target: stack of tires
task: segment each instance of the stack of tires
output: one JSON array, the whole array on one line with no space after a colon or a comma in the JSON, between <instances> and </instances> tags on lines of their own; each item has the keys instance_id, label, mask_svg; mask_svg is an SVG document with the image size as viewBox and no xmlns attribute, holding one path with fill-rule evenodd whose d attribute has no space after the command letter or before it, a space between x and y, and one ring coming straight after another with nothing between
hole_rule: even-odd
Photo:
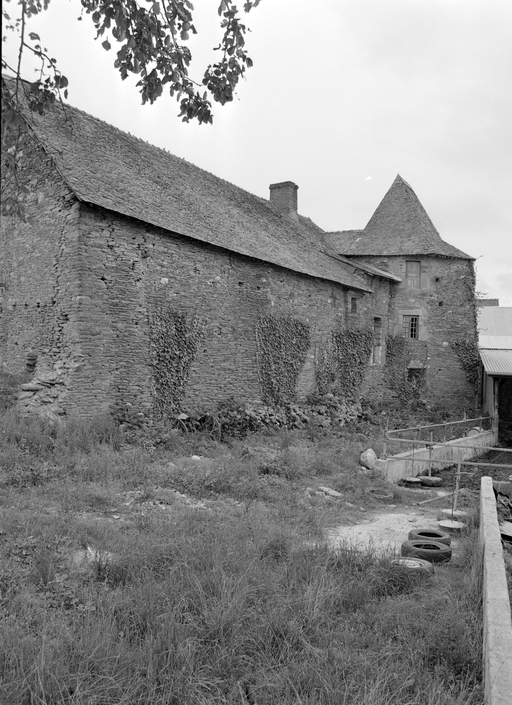
<instances>
[{"instance_id":1,"label":"stack of tires","mask_svg":"<svg viewBox=\"0 0 512 705\"><path fill-rule=\"evenodd\" d=\"M401 548L401 558L394 559L393 564L413 570L433 572L435 563L447 562L452 558L451 538L448 533L434 529L427 528L413 530L409 533L408 540L403 542Z\"/></svg>"}]
</instances>

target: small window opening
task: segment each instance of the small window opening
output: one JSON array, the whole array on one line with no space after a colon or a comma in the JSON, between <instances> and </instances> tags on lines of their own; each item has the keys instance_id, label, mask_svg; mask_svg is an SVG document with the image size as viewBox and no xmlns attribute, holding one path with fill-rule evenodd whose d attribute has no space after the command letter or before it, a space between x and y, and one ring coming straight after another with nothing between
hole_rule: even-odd
<instances>
[{"instance_id":1,"label":"small window opening","mask_svg":"<svg viewBox=\"0 0 512 705\"><path fill-rule=\"evenodd\" d=\"M443 301L439 301L439 307L442 307L443 305Z\"/></svg>"},{"instance_id":2,"label":"small window opening","mask_svg":"<svg viewBox=\"0 0 512 705\"><path fill-rule=\"evenodd\" d=\"M351 299L350 305L350 309L351 313L356 313L357 311L357 298L353 297Z\"/></svg>"},{"instance_id":3,"label":"small window opening","mask_svg":"<svg viewBox=\"0 0 512 705\"><path fill-rule=\"evenodd\" d=\"M413 339L418 339L419 327L419 316L403 316L403 332L406 338Z\"/></svg>"},{"instance_id":4,"label":"small window opening","mask_svg":"<svg viewBox=\"0 0 512 705\"><path fill-rule=\"evenodd\" d=\"M425 376L425 370L422 368L409 368L407 376L408 376L408 381L417 385L417 386L421 386L424 382Z\"/></svg>"},{"instance_id":5,"label":"small window opening","mask_svg":"<svg viewBox=\"0 0 512 705\"><path fill-rule=\"evenodd\" d=\"M409 288L420 288L420 261L406 261L406 286Z\"/></svg>"}]
</instances>

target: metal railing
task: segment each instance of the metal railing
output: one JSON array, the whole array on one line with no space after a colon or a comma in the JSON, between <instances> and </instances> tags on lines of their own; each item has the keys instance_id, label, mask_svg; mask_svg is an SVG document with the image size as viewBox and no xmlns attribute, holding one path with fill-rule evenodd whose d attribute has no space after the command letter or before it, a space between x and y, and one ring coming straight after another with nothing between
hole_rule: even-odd
<instances>
[{"instance_id":1,"label":"metal railing","mask_svg":"<svg viewBox=\"0 0 512 705\"><path fill-rule=\"evenodd\" d=\"M487 425L489 430L497 431L499 420L497 416L483 416L469 419L465 418L461 421L457 421L390 430L386 429L383 448L383 458L387 458L387 452L390 442L406 444L412 448L412 455L408 457L398 458L394 455L394 460L410 461L412 468L411 472L413 476L415 463L426 463L428 475L431 476L432 464L447 466L457 465L454 491L445 496L453 496L452 511L456 511L460 487L461 475L474 475L476 470L468 471L462 471L462 465L476 468L483 467L489 467L509 469L512 474L512 463L502 463L456 459L432 458L432 451L435 446L453 446L452 441L459 438L467 437L468 430L475 428L484 430ZM455 449L460 450L475 450L483 447L471 444L468 440L467 444L456 444ZM449 432L448 427L456 429L466 426L464 434L448 439ZM501 455L512 454L512 448L489 447L488 451L496 451ZM415 457L415 451L419 447L428 448L428 457ZM439 440L434 437L442 433L443 440ZM422 434L428 434L428 440L421 438ZM404 437L411 433L412 438Z\"/></svg>"},{"instance_id":2,"label":"metal railing","mask_svg":"<svg viewBox=\"0 0 512 705\"><path fill-rule=\"evenodd\" d=\"M394 443L401 444L407 444L412 448L446 444L451 440L467 436L468 432L474 427L485 430L497 429L497 418L488 416L481 416L474 418L465 418L460 421L441 422L437 424L421 425L391 430L387 426L384 436L382 458L387 457L390 444ZM462 437L459 430L462 426L463 430Z\"/></svg>"}]
</instances>

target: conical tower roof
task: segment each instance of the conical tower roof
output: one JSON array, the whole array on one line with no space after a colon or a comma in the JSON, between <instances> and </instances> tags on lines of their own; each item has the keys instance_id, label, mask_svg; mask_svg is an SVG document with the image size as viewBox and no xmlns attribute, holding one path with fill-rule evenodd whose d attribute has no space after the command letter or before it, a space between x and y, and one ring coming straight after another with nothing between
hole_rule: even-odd
<instances>
[{"instance_id":1,"label":"conical tower roof","mask_svg":"<svg viewBox=\"0 0 512 705\"><path fill-rule=\"evenodd\" d=\"M340 245L344 239L347 246L343 254L352 255L375 255L379 256L404 255L432 255L468 259L473 259L468 255L442 240L439 234L412 188L401 176L397 176L363 231L351 232L348 238L341 238Z\"/></svg>"}]
</instances>

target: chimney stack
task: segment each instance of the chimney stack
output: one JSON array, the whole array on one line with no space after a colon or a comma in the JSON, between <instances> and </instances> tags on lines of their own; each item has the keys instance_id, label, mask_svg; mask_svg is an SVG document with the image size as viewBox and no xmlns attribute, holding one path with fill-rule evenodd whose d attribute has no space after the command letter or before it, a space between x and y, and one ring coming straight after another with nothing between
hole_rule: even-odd
<instances>
[{"instance_id":1,"label":"chimney stack","mask_svg":"<svg viewBox=\"0 0 512 705\"><path fill-rule=\"evenodd\" d=\"M297 196L298 186L289 180L284 182L276 183L270 185L270 202L281 214L289 217L294 220L298 220L298 198Z\"/></svg>"}]
</instances>

